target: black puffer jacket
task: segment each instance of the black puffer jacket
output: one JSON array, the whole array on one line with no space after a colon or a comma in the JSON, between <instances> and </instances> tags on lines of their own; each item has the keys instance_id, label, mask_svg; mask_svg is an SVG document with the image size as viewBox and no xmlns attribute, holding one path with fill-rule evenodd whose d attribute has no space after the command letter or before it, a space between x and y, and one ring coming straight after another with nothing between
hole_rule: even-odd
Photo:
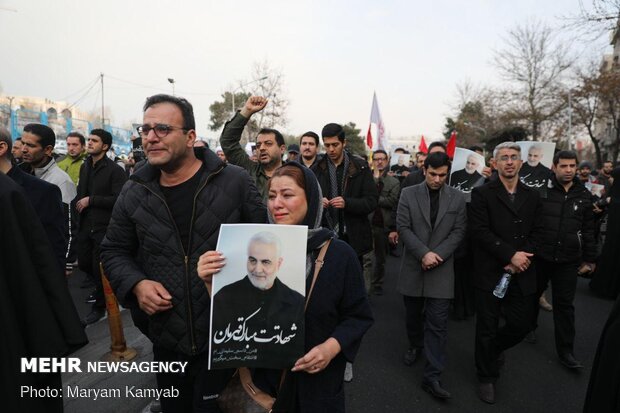
<instances>
[{"instance_id":1,"label":"black puffer jacket","mask_svg":"<svg viewBox=\"0 0 620 413\"><path fill-rule=\"evenodd\" d=\"M195 196L188 252L184 251L180 237L159 185L160 170L147 163L135 173L125 185L115 205L106 235L101 245L101 258L107 275L120 302L127 306L135 306L137 301L131 289L141 280L148 279L160 282L172 296L173 309L152 315L149 319L149 337L154 344L173 351L190 355L198 354L208 349L210 298L202 281L197 275L197 260L202 253L216 248L220 225L224 223L267 223L266 211L253 182L246 171L233 165L224 164L211 150L195 148L196 156L206 164Z\"/></svg>"},{"instance_id":2,"label":"black puffer jacket","mask_svg":"<svg viewBox=\"0 0 620 413\"><path fill-rule=\"evenodd\" d=\"M359 256L372 251L373 247L372 231L368 215L375 210L378 204L379 194L371 172L367 162L363 159L349 154L350 159L348 171L346 171L343 197L345 201L344 214L344 220L346 229L347 241ZM328 157L324 156L321 160L314 165L312 169L316 176L324 197L329 198L329 172L327 162ZM329 212L325 208L324 217Z\"/></svg>"},{"instance_id":3,"label":"black puffer jacket","mask_svg":"<svg viewBox=\"0 0 620 413\"><path fill-rule=\"evenodd\" d=\"M543 224L544 228L540 244L537 250L537 255L544 260L558 263L579 262L595 262L597 258L597 247L595 235L595 219L592 203L592 195L579 180L575 179L567 193L553 175L549 180L547 186L540 190L543 207Z\"/></svg>"}]
</instances>

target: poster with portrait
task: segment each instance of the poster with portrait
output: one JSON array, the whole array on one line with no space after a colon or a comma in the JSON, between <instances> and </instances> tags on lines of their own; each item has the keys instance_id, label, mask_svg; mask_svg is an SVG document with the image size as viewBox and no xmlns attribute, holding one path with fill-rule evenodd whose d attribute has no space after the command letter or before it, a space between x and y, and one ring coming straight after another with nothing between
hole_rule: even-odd
<instances>
[{"instance_id":1,"label":"poster with portrait","mask_svg":"<svg viewBox=\"0 0 620 413\"><path fill-rule=\"evenodd\" d=\"M390 171L395 173L397 177L401 176L402 172L409 172L410 166L411 154L393 153L390 158Z\"/></svg>"},{"instance_id":2,"label":"poster with portrait","mask_svg":"<svg viewBox=\"0 0 620 413\"><path fill-rule=\"evenodd\" d=\"M599 198L603 198L605 194L605 186L601 184L591 183L593 182L588 182L584 184L586 185L585 186L591 193L591 194Z\"/></svg>"},{"instance_id":3,"label":"poster with portrait","mask_svg":"<svg viewBox=\"0 0 620 413\"><path fill-rule=\"evenodd\" d=\"M261 367L278 369L291 368L304 353L304 312L305 298L307 226L256 224L223 224L220 230L217 248L225 257L226 263L219 273L213 276L212 288L211 323L209 358L209 368Z\"/></svg>"},{"instance_id":4,"label":"poster with portrait","mask_svg":"<svg viewBox=\"0 0 620 413\"><path fill-rule=\"evenodd\" d=\"M532 141L520 141L516 142L521 148L521 155L523 163L519 175L522 182L527 186L539 189L543 188L546 184L547 180L551 175L551 170L555 148L555 143Z\"/></svg>"},{"instance_id":5,"label":"poster with portrait","mask_svg":"<svg viewBox=\"0 0 620 413\"><path fill-rule=\"evenodd\" d=\"M473 151L466 149L456 147L449 181L449 185L461 191L466 194L468 199L473 188L483 184L485 180L481 172L485 166L485 160L483 156Z\"/></svg>"}]
</instances>

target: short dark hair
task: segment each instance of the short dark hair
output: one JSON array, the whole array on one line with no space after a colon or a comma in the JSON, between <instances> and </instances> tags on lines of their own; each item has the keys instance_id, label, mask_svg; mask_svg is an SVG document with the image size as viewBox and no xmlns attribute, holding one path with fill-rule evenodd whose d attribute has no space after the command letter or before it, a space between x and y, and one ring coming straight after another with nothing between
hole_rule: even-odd
<instances>
[{"instance_id":1,"label":"short dark hair","mask_svg":"<svg viewBox=\"0 0 620 413\"><path fill-rule=\"evenodd\" d=\"M285 145L285 141L283 136L278 130L270 128L262 128L258 133L258 135L265 134L274 134L276 139L276 143L280 146Z\"/></svg>"},{"instance_id":2,"label":"short dark hair","mask_svg":"<svg viewBox=\"0 0 620 413\"><path fill-rule=\"evenodd\" d=\"M602 161L603 166L606 163L611 163L613 167L614 163L612 160L606 159Z\"/></svg>"},{"instance_id":3,"label":"short dark hair","mask_svg":"<svg viewBox=\"0 0 620 413\"><path fill-rule=\"evenodd\" d=\"M22 139L22 137L20 136L16 138L15 141L21 141Z\"/></svg>"},{"instance_id":4,"label":"short dark hair","mask_svg":"<svg viewBox=\"0 0 620 413\"><path fill-rule=\"evenodd\" d=\"M477 145L473 145L468 148L468 149L475 152L484 152L484 150L481 146Z\"/></svg>"},{"instance_id":5,"label":"short dark hair","mask_svg":"<svg viewBox=\"0 0 620 413\"><path fill-rule=\"evenodd\" d=\"M305 137L311 137L315 140L316 146L319 146L319 135L312 131L307 131L309 132L305 132L300 138L300 144L301 146L302 139Z\"/></svg>"},{"instance_id":6,"label":"short dark hair","mask_svg":"<svg viewBox=\"0 0 620 413\"><path fill-rule=\"evenodd\" d=\"M12 146L12 139L9 130L3 127L0 127L0 142L4 142L6 143L8 147L7 156L10 161L12 158L12 152L11 154Z\"/></svg>"},{"instance_id":7,"label":"short dark hair","mask_svg":"<svg viewBox=\"0 0 620 413\"><path fill-rule=\"evenodd\" d=\"M446 146L443 142L439 141L433 141L428 147L428 152L429 154L431 150L436 147L441 147L444 151L445 153L447 150Z\"/></svg>"},{"instance_id":8,"label":"short dark hair","mask_svg":"<svg viewBox=\"0 0 620 413\"><path fill-rule=\"evenodd\" d=\"M446 166L450 167L450 159L446 153L442 152L436 152L428 155L424 162L424 168L429 169L427 168L431 167L436 169L441 167Z\"/></svg>"},{"instance_id":9,"label":"short dark hair","mask_svg":"<svg viewBox=\"0 0 620 413\"><path fill-rule=\"evenodd\" d=\"M112 144L113 138L111 133L102 129L94 129L89 133L92 135L97 136L102 139L102 143L108 145L108 151L112 146Z\"/></svg>"},{"instance_id":10,"label":"short dark hair","mask_svg":"<svg viewBox=\"0 0 620 413\"><path fill-rule=\"evenodd\" d=\"M415 156L416 158L421 155L426 155L426 153L421 151L419 151L415 153Z\"/></svg>"},{"instance_id":11,"label":"short dark hair","mask_svg":"<svg viewBox=\"0 0 620 413\"><path fill-rule=\"evenodd\" d=\"M81 145L83 145L83 147L86 143L85 136L78 132L73 131L75 132L70 132L67 136L67 138L71 137L75 137L79 138Z\"/></svg>"},{"instance_id":12,"label":"short dark hair","mask_svg":"<svg viewBox=\"0 0 620 413\"><path fill-rule=\"evenodd\" d=\"M403 154L406 154L407 152L404 148L400 147L397 147L393 152L395 153L399 151L402 151Z\"/></svg>"},{"instance_id":13,"label":"short dark hair","mask_svg":"<svg viewBox=\"0 0 620 413\"><path fill-rule=\"evenodd\" d=\"M338 137L340 142L345 142L345 134L344 129L341 125L334 123L329 123L323 127L321 135L323 139L327 137Z\"/></svg>"},{"instance_id":14,"label":"short dark hair","mask_svg":"<svg viewBox=\"0 0 620 413\"><path fill-rule=\"evenodd\" d=\"M39 139L39 143L44 149L48 146L55 147L56 136L53 130L49 127L45 125L37 123L31 123L24 126L24 131L36 135Z\"/></svg>"},{"instance_id":15,"label":"short dark hair","mask_svg":"<svg viewBox=\"0 0 620 413\"><path fill-rule=\"evenodd\" d=\"M148 97L143 107L143 113L152 106L162 103L169 103L173 104L179 108L182 114L183 120L183 128L189 130L195 129L195 121L193 107L190 102L183 98L164 94L159 94Z\"/></svg>"},{"instance_id":16,"label":"short dark hair","mask_svg":"<svg viewBox=\"0 0 620 413\"><path fill-rule=\"evenodd\" d=\"M372 157L373 155L373 161L374 159L374 155L378 153L380 154L384 154L387 158L388 156L388 155L386 151L382 149L379 149L374 151Z\"/></svg>"},{"instance_id":17,"label":"short dark hair","mask_svg":"<svg viewBox=\"0 0 620 413\"><path fill-rule=\"evenodd\" d=\"M553 165L557 166L558 162L559 163L560 159L571 160L575 160L576 164L578 163L578 159L577 155L574 151L562 150L556 153L553 158Z\"/></svg>"}]
</instances>

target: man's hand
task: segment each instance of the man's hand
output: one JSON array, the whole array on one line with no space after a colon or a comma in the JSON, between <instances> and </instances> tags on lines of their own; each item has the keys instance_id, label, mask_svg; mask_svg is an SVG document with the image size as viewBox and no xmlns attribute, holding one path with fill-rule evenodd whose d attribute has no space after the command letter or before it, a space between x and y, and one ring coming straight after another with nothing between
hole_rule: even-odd
<instances>
[{"instance_id":1,"label":"man's hand","mask_svg":"<svg viewBox=\"0 0 620 413\"><path fill-rule=\"evenodd\" d=\"M247 118L251 117L255 113L261 110L265 107L268 102L266 98L258 96L250 96L243 107L240 112L243 117Z\"/></svg>"},{"instance_id":2,"label":"man's hand","mask_svg":"<svg viewBox=\"0 0 620 413\"><path fill-rule=\"evenodd\" d=\"M486 166L484 167L483 167L481 175L485 178L489 178L492 174L492 170L490 167Z\"/></svg>"},{"instance_id":3,"label":"man's hand","mask_svg":"<svg viewBox=\"0 0 620 413\"><path fill-rule=\"evenodd\" d=\"M161 283L150 280L142 280L135 285L132 292L135 294L141 309L149 315L168 310L173 307L171 300L173 300L171 296Z\"/></svg>"},{"instance_id":4,"label":"man's hand","mask_svg":"<svg viewBox=\"0 0 620 413\"><path fill-rule=\"evenodd\" d=\"M340 209L344 209L345 207L345 201L343 197L340 196L330 199L329 201L329 205L335 208Z\"/></svg>"},{"instance_id":5,"label":"man's hand","mask_svg":"<svg viewBox=\"0 0 620 413\"><path fill-rule=\"evenodd\" d=\"M517 251L513 256L510 263L515 267L521 272L527 270L531 263L529 257L532 257L534 254L521 251Z\"/></svg>"},{"instance_id":6,"label":"man's hand","mask_svg":"<svg viewBox=\"0 0 620 413\"><path fill-rule=\"evenodd\" d=\"M89 206L89 197L85 197L76 202L76 208L78 212L79 213L80 213Z\"/></svg>"},{"instance_id":7,"label":"man's hand","mask_svg":"<svg viewBox=\"0 0 620 413\"><path fill-rule=\"evenodd\" d=\"M328 199L324 197L322 200L324 210L325 209L329 207L329 201Z\"/></svg>"},{"instance_id":8,"label":"man's hand","mask_svg":"<svg viewBox=\"0 0 620 413\"><path fill-rule=\"evenodd\" d=\"M398 245L399 235L397 231L392 231L388 234L388 238L389 242L393 245Z\"/></svg>"},{"instance_id":9,"label":"man's hand","mask_svg":"<svg viewBox=\"0 0 620 413\"><path fill-rule=\"evenodd\" d=\"M590 274L593 273L596 268L596 264L594 263L583 262L579 267L578 270L578 275Z\"/></svg>"},{"instance_id":10,"label":"man's hand","mask_svg":"<svg viewBox=\"0 0 620 413\"><path fill-rule=\"evenodd\" d=\"M520 272L518 269L518 268L511 264L508 264L508 265L504 267L504 270L513 274L516 274Z\"/></svg>"},{"instance_id":11,"label":"man's hand","mask_svg":"<svg viewBox=\"0 0 620 413\"><path fill-rule=\"evenodd\" d=\"M402 171L401 174L401 176L406 177L411 173L408 171Z\"/></svg>"},{"instance_id":12,"label":"man's hand","mask_svg":"<svg viewBox=\"0 0 620 413\"><path fill-rule=\"evenodd\" d=\"M434 268L438 266L442 263L443 263L443 259L438 255L435 253L431 251L430 251L426 253L422 259L422 268L425 270L429 270Z\"/></svg>"}]
</instances>

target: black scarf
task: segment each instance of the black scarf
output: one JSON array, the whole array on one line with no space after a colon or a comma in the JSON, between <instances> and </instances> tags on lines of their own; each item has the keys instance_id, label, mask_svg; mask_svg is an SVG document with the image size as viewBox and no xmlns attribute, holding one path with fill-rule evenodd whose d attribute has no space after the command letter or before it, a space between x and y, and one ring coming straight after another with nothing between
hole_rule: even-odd
<instances>
[{"instance_id":1,"label":"black scarf","mask_svg":"<svg viewBox=\"0 0 620 413\"><path fill-rule=\"evenodd\" d=\"M313 255L326 241L335 237L334 231L321 227L321 220L323 209L322 198L323 198L320 186L313 172L308 168L295 161L285 164L288 166L294 166L300 169L304 173L305 191L307 202L307 211L306 215L300 224L308 226L307 256L306 275L308 276L314 261ZM269 222L274 223L272 212L268 210Z\"/></svg>"}]
</instances>

